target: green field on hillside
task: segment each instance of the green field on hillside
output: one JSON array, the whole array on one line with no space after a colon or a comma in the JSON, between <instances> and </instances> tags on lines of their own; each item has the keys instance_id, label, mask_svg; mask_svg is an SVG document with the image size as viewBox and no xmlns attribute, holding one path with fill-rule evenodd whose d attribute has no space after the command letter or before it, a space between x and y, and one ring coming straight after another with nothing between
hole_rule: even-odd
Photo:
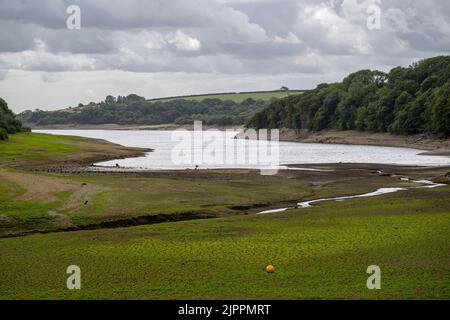
<instances>
[{"instance_id":1,"label":"green field on hillside","mask_svg":"<svg viewBox=\"0 0 450 320\"><path fill-rule=\"evenodd\" d=\"M292 95L304 92L300 90L292 90L288 92L282 91L265 91L261 92L241 93L234 93L214 94L196 95L188 96L184 96L164 98L151 99L150 101L164 101L184 99L191 100L201 101L208 98L212 99L231 100L237 103L239 103L249 98L256 100L269 100L273 98L282 98Z\"/></svg>"}]
</instances>

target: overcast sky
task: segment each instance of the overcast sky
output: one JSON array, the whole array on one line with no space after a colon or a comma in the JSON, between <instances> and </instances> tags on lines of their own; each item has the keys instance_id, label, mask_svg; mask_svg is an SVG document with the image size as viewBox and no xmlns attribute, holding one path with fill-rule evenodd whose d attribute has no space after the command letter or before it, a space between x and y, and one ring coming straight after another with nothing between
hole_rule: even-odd
<instances>
[{"instance_id":1,"label":"overcast sky","mask_svg":"<svg viewBox=\"0 0 450 320\"><path fill-rule=\"evenodd\" d=\"M109 93L115 96L136 93L148 98L199 93L277 89L283 85L296 89L314 88L318 83L338 81L348 73L365 68L387 70L399 65L406 66L419 59L439 55L448 55L450 48L450 0L413 0L336 0L324 1L302 0L42 0L0 0L0 94L16 113L26 109L56 109L104 99ZM81 10L81 30L67 29L67 6L77 4ZM381 9L381 29L368 28L367 21L373 14L374 5Z\"/></svg>"}]
</instances>

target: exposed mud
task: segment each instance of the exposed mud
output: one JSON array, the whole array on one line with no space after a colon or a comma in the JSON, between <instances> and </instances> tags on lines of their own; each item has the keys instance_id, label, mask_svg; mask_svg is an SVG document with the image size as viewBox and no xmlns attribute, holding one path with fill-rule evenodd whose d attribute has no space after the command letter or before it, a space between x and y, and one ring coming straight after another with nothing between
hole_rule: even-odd
<instances>
[{"instance_id":1,"label":"exposed mud","mask_svg":"<svg viewBox=\"0 0 450 320\"><path fill-rule=\"evenodd\" d=\"M392 147L400 147L424 150L423 155L450 156L450 137L440 137L435 135L429 134L401 135L396 135L388 133L378 133L351 131L340 131L332 130L314 131L294 129L284 128L279 129L279 139L282 141L287 141L305 143L336 144L357 145L370 145ZM245 138L245 132L241 132L236 136L239 138Z\"/></svg>"},{"instance_id":2,"label":"exposed mud","mask_svg":"<svg viewBox=\"0 0 450 320\"><path fill-rule=\"evenodd\" d=\"M446 183L436 183L432 181L426 180L414 180L407 177L403 177L397 174L391 174L378 170L377 173L381 176L386 176L394 178L398 178L402 181L411 182L419 184L418 186L404 187L390 187L378 188L376 191L353 195L347 196L332 197L316 199L300 202L295 205L295 207L288 207L266 210L256 213L259 214L265 214L281 212L291 209L308 208L313 204L326 201L342 201L350 199L363 198L372 197L400 191L422 188L433 188L437 187L446 186Z\"/></svg>"},{"instance_id":3,"label":"exposed mud","mask_svg":"<svg viewBox=\"0 0 450 320\"><path fill-rule=\"evenodd\" d=\"M257 208L266 207L271 205L271 203L256 203L258 204L245 205L241 205L231 206L227 207L232 210L243 211L245 211Z\"/></svg>"},{"instance_id":4,"label":"exposed mud","mask_svg":"<svg viewBox=\"0 0 450 320\"><path fill-rule=\"evenodd\" d=\"M16 220L15 219L4 214L0 214L0 222L4 222L12 224L16 223Z\"/></svg>"},{"instance_id":5,"label":"exposed mud","mask_svg":"<svg viewBox=\"0 0 450 320\"><path fill-rule=\"evenodd\" d=\"M67 228L73 226L73 225L72 221L70 217L53 211L50 211L48 212L49 216L56 218L55 219L55 221L59 228Z\"/></svg>"},{"instance_id":6,"label":"exposed mud","mask_svg":"<svg viewBox=\"0 0 450 320\"><path fill-rule=\"evenodd\" d=\"M316 132L283 128L280 131L280 140L307 143L341 144L360 145L372 145L392 147L404 147L424 150L423 155L431 155L450 156L450 139L429 134L403 135L395 135L387 133L378 133L347 131L341 131L327 130Z\"/></svg>"}]
</instances>

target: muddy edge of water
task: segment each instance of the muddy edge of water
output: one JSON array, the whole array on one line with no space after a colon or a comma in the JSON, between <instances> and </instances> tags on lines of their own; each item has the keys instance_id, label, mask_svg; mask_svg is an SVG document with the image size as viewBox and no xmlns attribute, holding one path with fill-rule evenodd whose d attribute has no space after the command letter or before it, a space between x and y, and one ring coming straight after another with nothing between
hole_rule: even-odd
<instances>
[{"instance_id":1,"label":"muddy edge of water","mask_svg":"<svg viewBox=\"0 0 450 320\"><path fill-rule=\"evenodd\" d=\"M401 191L405 191L413 189L424 188L432 188L444 186L448 184L440 183L436 183L432 181L423 179L424 180L417 180L406 177L403 177L396 174L388 174L378 169L377 173L381 175L387 175L394 178L398 178L402 181L411 182L419 184L420 185L408 187L385 187L379 188L375 191L366 193L347 196L322 198L311 200L306 201L297 203L295 207L288 207L266 210L256 213L259 214L267 214L281 212L291 209L299 209L312 207L312 204L321 202L330 201L343 201L351 199L373 197L382 195ZM293 169L302 170L301 168L291 168Z\"/></svg>"}]
</instances>

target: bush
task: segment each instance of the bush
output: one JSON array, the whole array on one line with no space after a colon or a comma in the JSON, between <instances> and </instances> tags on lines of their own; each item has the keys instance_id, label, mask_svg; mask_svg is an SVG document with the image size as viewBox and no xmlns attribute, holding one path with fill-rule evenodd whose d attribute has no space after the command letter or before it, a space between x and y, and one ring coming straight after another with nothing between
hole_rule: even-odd
<instances>
[{"instance_id":1,"label":"bush","mask_svg":"<svg viewBox=\"0 0 450 320\"><path fill-rule=\"evenodd\" d=\"M2 130L2 139L0 140L5 140L7 139L7 135L8 133L12 134L18 132L20 132L22 128L22 123L16 118L14 114L8 107L7 103L1 98L0 99L0 127Z\"/></svg>"},{"instance_id":2,"label":"bush","mask_svg":"<svg viewBox=\"0 0 450 320\"><path fill-rule=\"evenodd\" d=\"M0 141L5 140L9 139L8 138L8 135L5 129L4 129L0 127Z\"/></svg>"}]
</instances>

